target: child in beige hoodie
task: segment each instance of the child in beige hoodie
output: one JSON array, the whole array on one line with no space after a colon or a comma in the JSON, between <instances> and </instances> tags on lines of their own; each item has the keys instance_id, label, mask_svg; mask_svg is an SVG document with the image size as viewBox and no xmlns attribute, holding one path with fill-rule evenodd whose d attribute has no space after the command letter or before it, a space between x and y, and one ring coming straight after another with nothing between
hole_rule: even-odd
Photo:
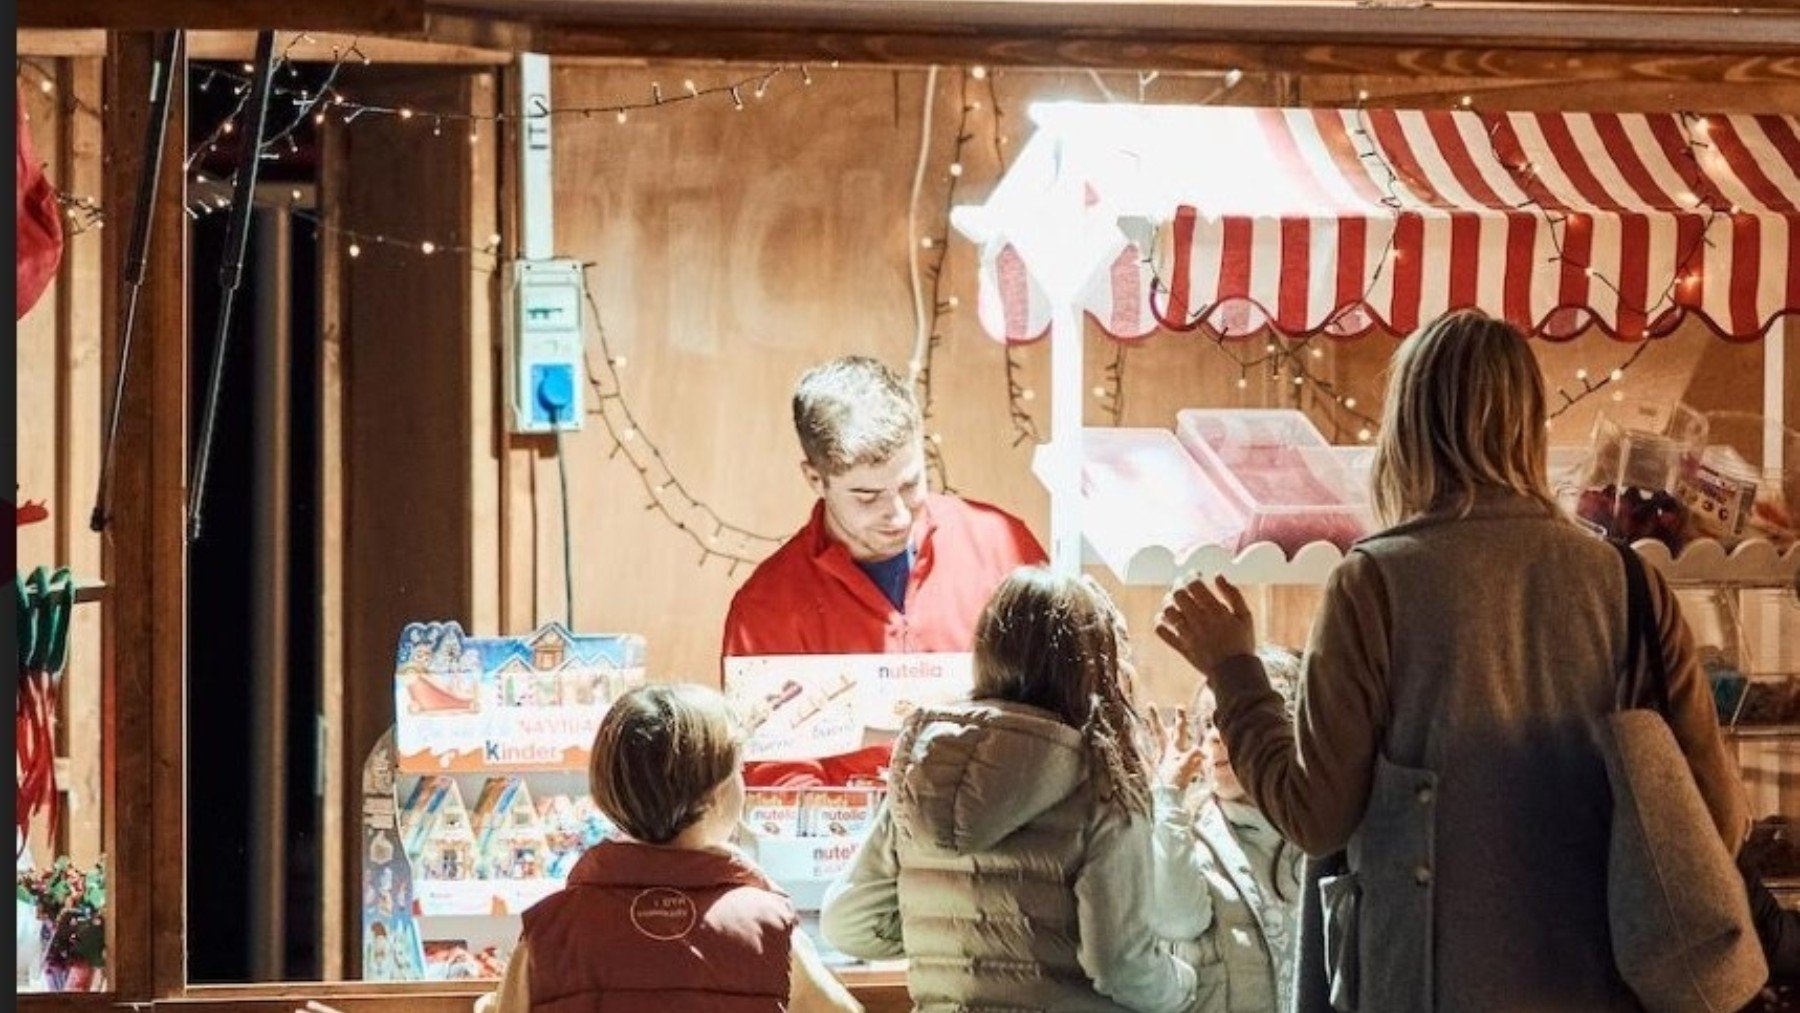
<instances>
[{"instance_id":1,"label":"child in beige hoodie","mask_svg":"<svg viewBox=\"0 0 1800 1013\"><path fill-rule=\"evenodd\" d=\"M1285 841L1240 786L1221 735L1211 721L1215 706L1211 690L1202 686L1190 709L1177 708L1172 728L1153 707L1150 723L1159 740L1158 780L1153 789L1156 823L1153 838L1157 890L1149 916L1157 935L1171 945L1176 955L1194 965L1198 980L1196 1013L1269 1013L1290 1008L1303 852ZM1300 657L1283 648L1266 647L1259 652L1271 683L1294 710Z\"/></svg>"}]
</instances>

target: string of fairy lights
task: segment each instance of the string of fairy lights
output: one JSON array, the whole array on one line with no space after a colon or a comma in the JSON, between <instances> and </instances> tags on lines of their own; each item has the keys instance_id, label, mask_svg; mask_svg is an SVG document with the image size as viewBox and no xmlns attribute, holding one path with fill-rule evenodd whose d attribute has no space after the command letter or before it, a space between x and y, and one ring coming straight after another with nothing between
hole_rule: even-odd
<instances>
[{"instance_id":1,"label":"string of fairy lights","mask_svg":"<svg viewBox=\"0 0 1800 1013\"><path fill-rule=\"evenodd\" d=\"M947 493L956 492L950 480L944 455L942 434L932 425L935 405L934 366L936 353L943 340L944 320L960 307L959 296L942 294L944 269L948 254L948 218L965 171L964 159L966 146L972 138L969 125L971 113L979 110L979 103L970 98L970 82L989 79L985 67L973 66L959 74L958 114L951 157L944 171L944 204L946 226L939 235L920 236L919 247L932 260L924 269L929 288L923 302L929 314L926 339L908 368L913 377L926 434L925 450L928 466L938 488ZM929 157L929 143L921 145L921 167ZM928 88L924 101L929 105L934 98ZM929 128L929 115L925 119L925 129Z\"/></svg>"},{"instance_id":2,"label":"string of fairy lights","mask_svg":"<svg viewBox=\"0 0 1800 1013\"><path fill-rule=\"evenodd\" d=\"M592 287L584 272L583 289L599 360L587 353L585 373L597 407L589 409L612 441L609 459L625 458L647 492L647 507L690 538L700 550L699 564L724 560L733 576L741 565L756 563L778 544L779 540L727 521L675 474L667 455L648 435L631 407L621 375L627 360L612 350ZM332 117L349 126L366 115L429 124L434 135L441 135L444 123L468 123L471 143L480 140L479 125L542 116L609 117L623 125L637 111L677 108L707 99L729 101L737 112L770 95L773 84L784 78L797 78L803 88L815 80L809 66L783 65L705 88L686 78L675 94L664 94L660 84L653 82L649 99L540 109L520 115L438 111L354 101L335 86L341 68L352 61L370 62L353 41L335 51L321 86L312 89L278 85L271 91L294 104L293 118L271 133L258 155L277 158L295 151L293 133L308 120L321 127ZM255 207L287 214L309 226L313 237L331 237L352 260L378 248L423 257L465 257L487 274L503 265L502 236L495 232L480 243L454 235L425 238L346 226L310 207L303 189L296 187L283 199L261 191L251 199ZM246 109L249 79L216 67L196 69L201 91L224 84L236 90L234 106L183 159L188 182L185 211L197 221L231 210L234 175L215 175L195 167L237 131L236 122ZM72 236L101 225L105 215L97 200L57 191ZM36 76L45 95L58 91L53 73L25 60L20 69ZM285 56L305 37L296 35L277 62L274 73L297 73ZM101 111L70 96L68 107L99 118Z\"/></svg>"},{"instance_id":3,"label":"string of fairy lights","mask_svg":"<svg viewBox=\"0 0 1800 1013\"><path fill-rule=\"evenodd\" d=\"M587 356L587 381L594 395L593 414L612 442L609 459L625 458L648 496L645 509L657 512L695 543L701 565L720 559L732 572L765 556L780 540L726 521L679 478L663 451L646 435L625 394L625 357L613 353L592 285L584 273L583 288L599 357ZM701 86L689 78L669 94L652 82L649 98L581 106L540 107L526 113L477 113L358 102L338 87L339 70L353 61L370 62L353 41L336 54L320 86L278 85L273 92L293 104L294 116L270 136L268 149L284 143L291 154L295 130L309 120L318 127L334 119L347 126L369 116L428 125L434 136L449 126L467 128L470 141L480 141L482 125L535 117L608 117L622 125L634 114L715 98L741 111L769 95L772 83L796 77L804 88L815 80L808 66L784 64L721 84ZM1359 441L1370 440L1378 423L1350 392L1315 367L1326 357L1319 334L1263 344L1261 355L1247 355L1226 331L1212 330L1207 345L1237 366L1237 388L1247 389L1252 372L1264 368L1329 417L1336 440L1352 430ZM465 256L491 272L502 265L502 236L417 238L349 227L310 208L297 189L288 201L257 195L257 206L289 214L311 227L315 235L333 237L351 259L378 248L424 256ZM930 334L913 369L928 433L927 450L938 486L950 491L940 432L935 428L933 366L947 320L961 305L956 294L943 294L948 227L939 235L919 235L914 255L928 257ZM188 154L189 217L201 218L229 209L231 180L193 168L237 129L233 124L243 111L248 79L216 67L198 70L200 89L224 84L238 90L239 102ZM954 207L972 133L970 120L984 108L974 89L982 88L993 125L991 141L999 171L1006 169L1004 118L993 74L972 66L959 74L955 146L942 174L944 207ZM1682 118L1694 174L1681 170L1696 196L1691 206L1707 215L1694 247L1679 254L1671 281L1644 312L1647 318L1674 302L1678 285L1698 283L1691 260L1711 243L1712 224L1727 213L1705 194L1694 151L1706 145L1706 120L1689 115ZM1645 339L1611 370L1577 369L1574 385L1558 384L1553 419L1606 390L1621 401L1624 378L1651 346ZM1004 346L1004 374L1014 446L1040 439L1037 422L1027 406L1036 400L1013 344ZM1404 206L1401 177L1380 150L1364 117L1367 92L1358 95L1357 122L1349 133L1383 191L1381 203L1396 210ZM1094 393L1117 426L1125 416L1128 344L1119 342ZM57 193L71 236L103 227L104 209L89 197ZM1544 206L1528 184L1520 187L1526 198L1513 208L1538 213L1547 224L1557 260L1569 256L1565 244L1570 214ZM1363 294L1365 302L1402 255L1391 231ZM1535 181L1537 167L1503 156L1495 137L1500 121L1489 119L1489 142L1518 180ZM29 60L18 65L47 95L58 91L55 75ZM1618 283L1584 264L1594 282L1619 292ZM66 105L98 117L100 111L70 95ZM1156 75L1139 75L1140 101ZM286 56L276 71L296 75ZM1215 307L1207 307L1190 318L1191 325Z\"/></svg>"},{"instance_id":4,"label":"string of fairy lights","mask_svg":"<svg viewBox=\"0 0 1800 1013\"><path fill-rule=\"evenodd\" d=\"M586 378L595 403L586 412L600 421L612 443L609 460L623 457L637 475L648 498L645 509L659 513L692 541L700 551L699 566L718 558L728 563L728 576L735 576L738 566L756 564L779 544L780 540L728 522L683 483L672 468L666 455L646 434L627 400L621 375L628 361L612 349L588 272L598 265L584 262L582 277L583 297L588 310L589 326L601 353L597 368L590 346L584 353Z\"/></svg>"},{"instance_id":5,"label":"string of fairy lights","mask_svg":"<svg viewBox=\"0 0 1800 1013\"><path fill-rule=\"evenodd\" d=\"M1250 357L1231 350L1229 330L1208 326L1210 347L1231 359L1239 370L1238 389L1248 388L1251 371L1267 366L1270 376L1289 378L1298 396L1311 398L1311 407L1326 413L1337 440L1354 425L1356 438L1364 443L1372 439L1379 421L1359 408L1356 397L1310 367L1325 354L1318 342L1322 333L1309 334L1287 343L1267 341L1260 356ZM1691 247L1679 252L1669 282L1651 304L1640 310L1647 321L1667 307L1674 305L1677 287L1699 283L1692 259L1713 243L1710 236L1714 222L1731 213L1703 195L1705 175L1698 170L1696 150L1707 146L1705 117L1685 112L1679 118L1684 128L1685 160L1693 165L1679 167L1693 197L1687 207L1705 213L1704 224ZM1508 159L1495 139L1504 122L1497 115L1484 118L1493 155L1520 180L1523 199L1508 209L1532 211L1544 222L1553 248L1551 263L1571 258L1565 244L1571 214L1548 208L1531 193L1539 168L1520 158ZM1626 375L1652 347L1653 339L1645 338L1616 365L1606 370L1577 369L1574 385L1556 384L1557 402L1548 414L1552 422L1588 399L1610 389L1613 402L1625 400L1622 385ZM1356 122L1349 131L1359 160L1371 167L1382 192L1380 203L1396 211L1406 205L1400 194L1401 178L1376 143L1366 120L1367 90L1357 95ZM1393 269L1404 254L1396 246L1396 233L1389 232L1360 300L1338 310L1342 315L1368 302L1386 271ZM1586 277L1624 299L1620 284L1589 264L1581 265ZM1191 312L1186 324L1193 327L1218 307L1209 305ZM1473 97L1464 95L1458 104L1463 109L1473 108ZM1160 278L1154 279L1158 291L1168 291Z\"/></svg>"}]
</instances>

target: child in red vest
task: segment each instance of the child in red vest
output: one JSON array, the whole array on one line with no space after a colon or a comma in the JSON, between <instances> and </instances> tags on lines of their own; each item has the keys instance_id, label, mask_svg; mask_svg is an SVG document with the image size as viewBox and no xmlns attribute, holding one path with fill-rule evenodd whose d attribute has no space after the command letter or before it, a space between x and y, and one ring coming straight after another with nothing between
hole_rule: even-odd
<instances>
[{"instance_id":1,"label":"child in red vest","mask_svg":"<svg viewBox=\"0 0 1800 1013\"><path fill-rule=\"evenodd\" d=\"M789 898L729 844L745 803L740 760L741 732L725 700L713 690L685 683L634 689L615 702L596 733L589 776L596 805L626 835L589 848L571 871L567 887L531 908L494 1004L501 1013L596 1013L603 1010L655 1009L672 1013L835 1013L862 1009L825 968L803 932Z\"/></svg>"}]
</instances>

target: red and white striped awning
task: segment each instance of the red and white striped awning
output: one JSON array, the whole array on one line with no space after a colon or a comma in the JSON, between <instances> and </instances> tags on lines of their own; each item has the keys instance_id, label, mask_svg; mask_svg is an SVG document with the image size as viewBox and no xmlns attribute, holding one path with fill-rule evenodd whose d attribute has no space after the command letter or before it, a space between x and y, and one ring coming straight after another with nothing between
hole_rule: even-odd
<instances>
[{"instance_id":1,"label":"red and white striped awning","mask_svg":"<svg viewBox=\"0 0 1800 1013\"><path fill-rule=\"evenodd\" d=\"M1052 298L1070 298L1116 338L1137 338L1161 327L1243 335L1268 327L1287 335L1353 336L1377 328L1405 334L1447 310L1476 306L1548 338L1566 339L1593 326L1627 341L1664 332L1692 314L1729 339L1754 340L1785 314L1800 313L1800 118L1787 116L1573 114L1052 104L1032 109L1040 128L985 205L957 209L955 224L982 248L980 310L989 334L1010 341L1033 340L1047 332Z\"/></svg>"}]
</instances>

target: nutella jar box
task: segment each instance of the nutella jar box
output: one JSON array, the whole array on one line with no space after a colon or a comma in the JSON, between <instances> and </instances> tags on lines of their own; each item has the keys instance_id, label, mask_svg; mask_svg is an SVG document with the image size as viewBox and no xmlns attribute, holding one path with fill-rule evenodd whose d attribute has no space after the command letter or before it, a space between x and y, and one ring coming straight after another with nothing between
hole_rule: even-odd
<instances>
[{"instance_id":1,"label":"nutella jar box","mask_svg":"<svg viewBox=\"0 0 1800 1013\"><path fill-rule=\"evenodd\" d=\"M803 816L803 792L795 789L749 789L745 797L744 822L759 835L771 837L796 838L804 835Z\"/></svg>"},{"instance_id":2,"label":"nutella jar box","mask_svg":"<svg viewBox=\"0 0 1800 1013\"><path fill-rule=\"evenodd\" d=\"M866 835L873 821L881 793L877 790L865 788L812 789L804 793L801 804L801 831L806 836L820 838L843 838L859 841Z\"/></svg>"}]
</instances>

